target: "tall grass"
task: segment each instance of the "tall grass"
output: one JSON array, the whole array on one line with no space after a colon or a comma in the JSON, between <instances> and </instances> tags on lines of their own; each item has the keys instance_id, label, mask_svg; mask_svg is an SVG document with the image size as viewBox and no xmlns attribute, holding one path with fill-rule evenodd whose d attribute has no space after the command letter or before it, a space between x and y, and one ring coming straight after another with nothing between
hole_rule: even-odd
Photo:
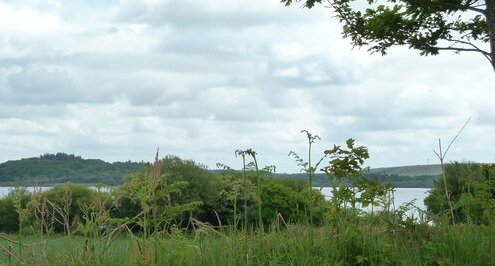
<instances>
[{"instance_id":1,"label":"tall grass","mask_svg":"<svg viewBox=\"0 0 495 266\"><path fill-rule=\"evenodd\" d=\"M25 238L25 244L30 247L25 253L23 263L35 265L191 265L493 265L495 261L493 257L495 253L495 229L491 227L465 224L457 225L425 226L413 229L399 226L391 226L383 223L378 216L366 217L380 223L372 225L364 220L360 223L349 226L348 221L341 221L343 230L337 233L333 227L325 226L314 230L314 242L310 243L307 236L310 232L306 226L290 226L285 230L280 231L274 230L262 235L252 232L246 235L236 230L228 230L223 233L208 227L200 228L194 231L186 231L176 228L165 234L153 236L147 239L137 239L128 235L119 237L108 246L103 238L98 239L90 246L86 237L78 236L72 237L73 246L67 245L69 238L52 237L46 238L46 243L42 246L32 237ZM8 264L8 256L0 254L0 264ZM0 244L4 245L6 240L1 240Z\"/></svg>"}]
</instances>

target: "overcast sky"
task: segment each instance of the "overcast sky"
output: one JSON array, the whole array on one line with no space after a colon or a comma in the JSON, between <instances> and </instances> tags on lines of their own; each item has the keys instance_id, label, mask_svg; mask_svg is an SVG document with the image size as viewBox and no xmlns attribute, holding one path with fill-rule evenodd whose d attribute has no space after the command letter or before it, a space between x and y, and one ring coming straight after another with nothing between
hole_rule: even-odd
<instances>
[{"instance_id":1,"label":"overcast sky","mask_svg":"<svg viewBox=\"0 0 495 266\"><path fill-rule=\"evenodd\" d=\"M341 37L339 25L328 9L321 7L310 10L284 6L276 0L70 0L0 0L0 162L56 152L74 153L85 158L100 158L107 161L151 161L158 146L163 154L173 154L203 163L214 169L218 161L238 169L242 161L233 154L236 149L252 148L257 151L260 165L277 165L278 172L298 172L298 166L287 155L290 149L305 155L306 139L300 130L307 129L323 138L315 144L315 157L321 156L322 151L351 137L369 148L371 157L367 165L374 167L436 163L433 151L440 137L447 143L471 115L472 119L451 150L448 159L493 162L495 157L495 75L487 60L476 54L455 55L449 52L436 57L422 57L406 48L392 49L387 56L369 55L366 49L351 48L350 41Z\"/></svg>"}]
</instances>

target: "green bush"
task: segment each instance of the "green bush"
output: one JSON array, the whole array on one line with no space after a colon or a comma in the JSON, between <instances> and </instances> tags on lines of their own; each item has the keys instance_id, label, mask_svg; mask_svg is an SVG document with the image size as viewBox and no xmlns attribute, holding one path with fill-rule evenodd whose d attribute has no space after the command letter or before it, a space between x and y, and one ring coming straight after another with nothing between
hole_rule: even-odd
<instances>
[{"instance_id":1,"label":"green bush","mask_svg":"<svg viewBox=\"0 0 495 266\"><path fill-rule=\"evenodd\" d=\"M185 215L182 219L187 223L190 216L196 219L214 224L218 223L215 211L219 211L222 207L219 200L219 196L227 184L225 180L219 175L208 171L207 167L191 160L185 160L178 157L168 155L162 161L162 172L167 174L167 183L170 184L178 182L186 182L189 184L182 189L180 193L173 193L171 196L171 202L175 204L183 204L195 201L201 201L202 205L194 211Z\"/></svg>"},{"instance_id":2,"label":"green bush","mask_svg":"<svg viewBox=\"0 0 495 266\"><path fill-rule=\"evenodd\" d=\"M445 173L448 192L454 208L454 220L457 222L470 222L478 224L484 224L493 223L495 218L495 165L491 164L482 164L470 162L453 162L445 166ZM446 195L442 175L434 183L433 187L424 201L430 215L437 216L442 216L448 213L449 207Z\"/></svg>"},{"instance_id":3,"label":"green bush","mask_svg":"<svg viewBox=\"0 0 495 266\"><path fill-rule=\"evenodd\" d=\"M67 226L76 227L78 222L82 222L83 208L91 205L99 198L106 197L104 192L95 191L84 185L66 183L62 185L56 186L38 195L37 198L42 200L46 199L47 213L35 213L41 211L33 209L31 212L35 217L41 217L43 214L47 220L53 220L53 230L56 232L64 232ZM64 225L64 221L68 222Z\"/></svg>"},{"instance_id":4,"label":"green bush","mask_svg":"<svg viewBox=\"0 0 495 266\"><path fill-rule=\"evenodd\" d=\"M302 221L307 215L308 205L308 201L306 201L302 194L295 191L289 187L272 181L268 181L263 184L261 189L262 201L262 211L263 219L265 224L269 223L276 219L278 214L280 214L286 222L297 222Z\"/></svg>"}]
</instances>

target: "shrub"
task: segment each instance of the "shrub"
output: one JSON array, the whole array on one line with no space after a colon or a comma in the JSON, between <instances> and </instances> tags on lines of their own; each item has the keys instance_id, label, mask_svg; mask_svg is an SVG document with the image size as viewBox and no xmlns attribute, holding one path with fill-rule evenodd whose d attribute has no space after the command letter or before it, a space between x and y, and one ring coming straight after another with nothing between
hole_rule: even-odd
<instances>
[{"instance_id":1,"label":"shrub","mask_svg":"<svg viewBox=\"0 0 495 266\"><path fill-rule=\"evenodd\" d=\"M494 223L495 211L495 165L491 164L482 164L470 162L453 162L445 166L445 173L448 191L451 200L454 206L454 220L457 222L472 222L478 224ZM429 194L424 201L430 215L437 216L442 216L450 209L445 194L445 190L443 184L443 178L440 176L433 186Z\"/></svg>"},{"instance_id":2,"label":"shrub","mask_svg":"<svg viewBox=\"0 0 495 266\"><path fill-rule=\"evenodd\" d=\"M162 172L167 174L167 183L170 184L178 182L186 182L189 184L181 189L181 193L173 193L171 196L171 202L175 204L184 204L196 201L201 201L202 205L191 213L185 214L188 217L183 217L183 220L188 221L189 215L196 219L214 224L219 223L214 211L219 211L221 208L219 196L226 185L226 180L219 175L211 172L203 165L190 160L185 160L178 157L168 155L162 161Z\"/></svg>"},{"instance_id":3,"label":"shrub","mask_svg":"<svg viewBox=\"0 0 495 266\"><path fill-rule=\"evenodd\" d=\"M269 181L264 183L261 190L262 199L262 209L263 219L265 224L272 222L277 216L280 213L286 222L295 222L302 221L306 216L306 210L308 210L308 201L306 201L302 194L296 192L289 187L283 185L272 181L272 182Z\"/></svg>"},{"instance_id":4,"label":"shrub","mask_svg":"<svg viewBox=\"0 0 495 266\"><path fill-rule=\"evenodd\" d=\"M99 198L104 197L104 192L100 192L93 190L88 187L83 185L66 183L66 184L56 186L44 192L37 196L37 199L44 200L47 202L48 211L45 213L36 213L41 211L33 208L31 212L34 216L39 217L43 216L48 220L53 220L53 230L56 232L65 232L70 226L73 230L82 219L84 207L89 206Z\"/></svg>"}]
</instances>

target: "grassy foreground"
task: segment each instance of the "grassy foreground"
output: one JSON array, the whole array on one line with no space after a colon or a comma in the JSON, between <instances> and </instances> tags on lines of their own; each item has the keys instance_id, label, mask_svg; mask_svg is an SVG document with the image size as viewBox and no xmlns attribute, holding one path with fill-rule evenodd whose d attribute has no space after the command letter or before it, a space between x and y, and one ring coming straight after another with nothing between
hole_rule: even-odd
<instances>
[{"instance_id":1,"label":"grassy foreground","mask_svg":"<svg viewBox=\"0 0 495 266\"><path fill-rule=\"evenodd\" d=\"M30 237L22 237L22 245L21 258L10 257L10 265L194 265L495 265L495 227L468 224L456 225L432 226L414 224L399 226L386 225L375 217L371 217L356 225L342 223L317 228L313 228L313 245L308 240L306 226L294 226L261 234L254 232L230 231L224 233L205 226L189 232L177 229L145 239L131 235L121 236L110 241L106 238L97 238L50 236L42 241L38 238ZM19 244L7 241L6 238L18 242L19 235L2 235L1 246L6 248L10 244L15 253L19 252ZM5 251L0 253L0 265L9 265L9 257Z\"/></svg>"}]
</instances>

